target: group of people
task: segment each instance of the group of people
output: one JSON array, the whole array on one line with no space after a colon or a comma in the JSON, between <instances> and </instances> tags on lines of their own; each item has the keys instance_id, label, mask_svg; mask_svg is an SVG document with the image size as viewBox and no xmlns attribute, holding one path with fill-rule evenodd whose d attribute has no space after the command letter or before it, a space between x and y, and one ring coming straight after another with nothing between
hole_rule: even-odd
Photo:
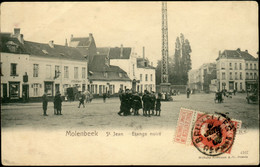
<instances>
[{"instance_id":1,"label":"group of people","mask_svg":"<svg viewBox=\"0 0 260 167\"><path fill-rule=\"evenodd\" d=\"M123 113L123 116L133 115L131 113L131 109L135 116L138 115L140 115L139 112L140 109L143 109L143 116L147 116L150 117L151 115L160 116L161 112L161 97L162 97L161 93L158 93L156 97L155 91L154 93L153 91L150 92L146 90L144 91L144 95L140 96L137 92L133 92L132 90L126 89L124 92L121 88L119 92L120 103L121 101L120 110L118 113L118 115L122 116Z\"/></svg>"},{"instance_id":2,"label":"group of people","mask_svg":"<svg viewBox=\"0 0 260 167\"><path fill-rule=\"evenodd\" d=\"M54 105L54 115L62 115L61 110L62 112L62 100L60 92L57 92L55 96L53 101ZM43 96L42 95L43 101L43 113L44 111L43 115L45 116L48 116L47 112L48 104L48 98L46 90Z\"/></svg>"},{"instance_id":3,"label":"group of people","mask_svg":"<svg viewBox=\"0 0 260 167\"><path fill-rule=\"evenodd\" d=\"M86 92L81 92L79 96L79 106L78 107L79 109L82 104L83 108L85 108L85 100L87 104L88 103L92 103L91 102L93 98L93 95L88 91L84 91Z\"/></svg>"},{"instance_id":4,"label":"group of people","mask_svg":"<svg viewBox=\"0 0 260 167\"><path fill-rule=\"evenodd\" d=\"M228 98L232 98L232 93L227 91L226 89L221 90L223 91L218 90L216 91L215 96L215 103L217 100L218 103L222 103L224 101L223 96ZM235 96L236 90L233 91L233 92Z\"/></svg>"}]
</instances>

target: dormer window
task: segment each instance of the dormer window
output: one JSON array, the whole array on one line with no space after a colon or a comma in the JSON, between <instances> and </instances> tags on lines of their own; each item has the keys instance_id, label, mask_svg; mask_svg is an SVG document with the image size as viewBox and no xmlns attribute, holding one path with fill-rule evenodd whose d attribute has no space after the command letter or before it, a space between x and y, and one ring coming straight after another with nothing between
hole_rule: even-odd
<instances>
[{"instance_id":1,"label":"dormer window","mask_svg":"<svg viewBox=\"0 0 260 167\"><path fill-rule=\"evenodd\" d=\"M144 65L146 68L147 66L147 62L145 60Z\"/></svg>"},{"instance_id":2,"label":"dormer window","mask_svg":"<svg viewBox=\"0 0 260 167\"><path fill-rule=\"evenodd\" d=\"M122 73L120 71L119 76L120 77L122 77Z\"/></svg>"},{"instance_id":3,"label":"dormer window","mask_svg":"<svg viewBox=\"0 0 260 167\"><path fill-rule=\"evenodd\" d=\"M18 45L16 44L12 41L8 41L6 44L8 49L9 49L10 52L16 52L18 48Z\"/></svg>"}]
</instances>

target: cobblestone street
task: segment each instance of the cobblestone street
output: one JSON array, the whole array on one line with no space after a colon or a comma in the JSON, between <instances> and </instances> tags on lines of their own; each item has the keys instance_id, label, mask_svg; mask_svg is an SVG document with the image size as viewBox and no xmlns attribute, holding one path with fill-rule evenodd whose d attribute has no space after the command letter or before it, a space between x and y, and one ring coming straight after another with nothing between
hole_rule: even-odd
<instances>
[{"instance_id":1,"label":"cobblestone street","mask_svg":"<svg viewBox=\"0 0 260 167\"><path fill-rule=\"evenodd\" d=\"M259 126L258 119L259 108L258 104L247 104L246 99L246 94L238 94L232 98L225 98L224 103L220 104L214 102L214 94L193 94L188 100L184 94L177 96L173 96L174 102L162 102L162 111L160 117L156 116L147 117L139 116L118 116L117 113L120 105L118 98L113 98L107 99L107 103L103 103L102 99L94 99L91 104L87 104L85 108L78 108L78 102L63 102L62 116L57 116L53 114L53 102L48 103L48 116L46 117L42 115L42 103L35 103L3 104L1 112L2 124L2 128L9 128L50 129L79 128L98 128L137 129L160 128L168 129L176 127L180 108L182 107L199 111L204 112L212 113L216 112L229 113L228 115L233 119L242 120L242 128L256 128ZM142 114L141 109L138 113Z\"/></svg>"}]
</instances>

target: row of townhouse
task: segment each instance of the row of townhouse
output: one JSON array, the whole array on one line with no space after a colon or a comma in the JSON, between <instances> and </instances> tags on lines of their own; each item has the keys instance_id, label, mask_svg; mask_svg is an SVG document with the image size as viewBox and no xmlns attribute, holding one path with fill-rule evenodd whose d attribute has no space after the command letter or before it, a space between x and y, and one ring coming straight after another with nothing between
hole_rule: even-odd
<instances>
[{"instance_id":1,"label":"row of townhouse","mask_svg":"<svg viewBox=\"0 0 260 167\"><path fill-rule=\"evenodd\" d=\"M14 34L8 33L1 33L1 97L3 101L8 100L12 100L24 98L25 100L29 98L38 98L42 96L45 90L49 96L54 96L56 91L60 91L62 95L66 95L66 88L71 87L77 87L80 91L85 90L88 84L87 73L87 59L83 56L86 51L83 49L77 49L59 45L55 45L53 40L46 44L27 41L25 41L19 29L15 29Z\"/></svg>"},{"instance_id":2,"label":"row of townhouse","mask_svg":"<svg viewBox=\"0 0 260 167\"><path fill-rule=\"evenodd\" d=\"M217 59L216 60L216 64L214 63L203 64L199 69L189 71L189 87L196 90L211 91L221 90L226 89L227 91L231 91L235 90L241 92L252 89L256 88L258 84L258 59L248 53L248 50L242 51L239 48L235 50L225 50L222 52L220 51Z\"/></svg>"},{"instance_id":3,"label":"row of townhouse","mask_svg":"<svg viewBox=\"0 0 260 167\"><path fill-rule=\"evenodd\" d=\"M189 88L196 91L206 91L204 92L212 91L211 87L210 89L212 79L216 79L216 63L205 63L198 69L190 70L188 74L188 79L189 77L188 84Z\"/></svg>"},{"instance_id":4,"label":"row of townhouse","mask_svg":"<svg viewBox=\"0 0 260 167\"><path fill-rule=\"evenodd\" d=\"M132 89L139 92L143 92L144 90L155 91L155 68L150 65L148 60L144 58L137 58L137 54L133 52L133 49L129 47L101 48L97 48L92 34L89 34L89 37L76 37L71 36L69 43L66 42L64 46L54 44L54 40L46 44L27 41L23 40L23 34L20 33L20 29L15 28L13 34L9 33L1 33L1 60L0 64L1 82L1 99L4 100L25 98L26 99L40 98L45 90L49 96L54 96L57 91L60 91L62 96L66 95L67 88L71 87L75 87L80 91L88 90L95 95L100 95L106 92L113 94L117 94L119 89Z\"/></svg>"}]
</instances>

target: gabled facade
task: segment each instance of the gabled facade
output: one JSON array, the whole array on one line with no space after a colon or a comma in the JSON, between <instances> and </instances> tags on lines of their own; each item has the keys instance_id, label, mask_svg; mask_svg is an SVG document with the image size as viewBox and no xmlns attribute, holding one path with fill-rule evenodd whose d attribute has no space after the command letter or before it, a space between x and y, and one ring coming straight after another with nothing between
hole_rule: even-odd
<instances>
[{"instance_id":1,"label":"gabled facade","mask_svg":"<svg viewBox=\"0 0 260 167\"><path fill-rule=\"evenodd\" d=\"M94 38L92 33L89 33L89 37L74 37L72 34L71 36L69 44L70 47L79 48L83 49L81 50L86 50L86 55L84 55L88 57L88 62L91 63L95 55L97 54L97 50Z\"/></svg>"},{"instance_id":2,"label":"gabled facade","mask_svg":"<svg viewBox=\"0 0 260 167\"><path fill-rule=\"evenodd\" d=\"M89 68L89 79L90 83L89 86L89 90L92 94L101 96L104 93L108 93L111 95L118 93L119 89L125 90L125 89L130 87L131 85L131 81L126 72L119 67L117 66L110 65L109 60L107 57L107 55L103 55L99 54L99 55L94 56L92 63L90 63Z\"/></svg>"}]
</instances>

